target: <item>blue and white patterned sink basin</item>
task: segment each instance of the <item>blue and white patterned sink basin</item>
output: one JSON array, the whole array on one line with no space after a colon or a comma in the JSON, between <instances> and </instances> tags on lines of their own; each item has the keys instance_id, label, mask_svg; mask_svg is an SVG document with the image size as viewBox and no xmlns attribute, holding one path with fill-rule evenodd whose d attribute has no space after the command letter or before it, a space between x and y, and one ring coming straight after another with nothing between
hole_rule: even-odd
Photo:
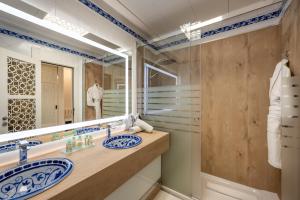
<instances>
[{"instance_id":1,"label":"blue and white patterned sink basin","mask_svg":"<svg viewBox=\"0 0 300 200\"><path fill-rule=\"evenodd\" d=\"M126 135L118 135L110 137L103 141L103 146L110 149L126 149L134 147L138 145L142 142L142 138L136 135L124 134Z\"/></svg>"},{"instance_id":2,"label":"blue and white patterned sink basin","mask_svg":"<svg viewBox=\"0 0 300 200\"><path fill-rule=\"evenodd\" d=\"M15 167L0 173L0 200L14 200L27 199L44 191L57 184L70 174L73 168L73 163L69 159L63 158L55 158L51 159L40 160L36 161Z\"/></svg>"},{"instance_id":3,"label":"blue and white patterned sink basin","mask_svg":"<svg viewBox=\"0 0 300 200\"><path fill-rule=\"evenodd\" d=\"M16 150L17 148L17 144L15 143L10 143L6 144L0 145L0 153L4 153ZM36 140L35 140L28 141L29 145L28 144L29 147L34 146L41 144L42 144L42 141Z\"/></svg>"}]
</instances>

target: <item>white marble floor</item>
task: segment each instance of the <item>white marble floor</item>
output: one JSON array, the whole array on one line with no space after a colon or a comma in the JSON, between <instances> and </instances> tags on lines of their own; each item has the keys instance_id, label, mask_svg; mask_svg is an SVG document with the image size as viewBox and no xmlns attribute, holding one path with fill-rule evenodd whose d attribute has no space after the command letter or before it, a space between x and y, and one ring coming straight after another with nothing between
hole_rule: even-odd
<instances>
[{"instance_id":1,"label":"white marble floor","mask_svg":"<svg viewBox=\"0 0 300 200\"><path fill-rule=\"evenodd\" d=\"M182 200L172 195L161 190L154 199L155 200Z\"/></svg>"}]
</instances>

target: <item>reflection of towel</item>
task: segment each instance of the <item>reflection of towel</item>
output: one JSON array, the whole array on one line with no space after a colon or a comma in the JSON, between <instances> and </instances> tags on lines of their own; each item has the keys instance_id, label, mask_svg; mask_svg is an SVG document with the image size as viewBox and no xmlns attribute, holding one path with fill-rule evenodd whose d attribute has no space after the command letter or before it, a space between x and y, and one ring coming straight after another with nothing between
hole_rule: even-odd
<instances>
[{"instance_id":1,"label":"reflection of towel","mask_svg":"<svg viewBox=\"0 0 300 200\"><path fill-rule=\"evenodd\" d=\"M282 77L287 77L291 76L290 70L287 66L288 60L284 59L277 64L275 70L271 79L270 80L270 87L269 94L270 102L268 118L267 132L268 148L268 162L273 166L277 168L281 168L281 106L280 102L281 92L281 81Z\"/></svg>"},{"instance_id":2,"label":"reflection of towel","mask_svg":"<svg viewBox=\"0 0 300 200\"><path fill-rule=\"evenodd\" d=\"M98 84L94 84L94 85L89 88L88 87L87 94L87 105L95 107L96 117L96 119L100 119L101 117L101 104L100 104L103 97L104 92L103 88L101 88Z\"/></svg>"}]
</instances>

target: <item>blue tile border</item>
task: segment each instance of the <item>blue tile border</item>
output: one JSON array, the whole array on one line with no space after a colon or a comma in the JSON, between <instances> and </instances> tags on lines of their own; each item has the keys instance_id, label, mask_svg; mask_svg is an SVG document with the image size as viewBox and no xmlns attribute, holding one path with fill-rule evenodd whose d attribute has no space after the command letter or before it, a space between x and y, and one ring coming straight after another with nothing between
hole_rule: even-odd
<instances>
[{"instance_id":1,"label":"blue tile border","mask_svg":"<svg viewBox=\"0 0 300 200\"><path fill-rule=\"evenodd\" d=\"M2 27L0 27L0 33L6 35L20 39L33 43L44 46L54 49L69 53L75 55L90 59L101 62L105 62L104 59L95 57L95 56L90 55L87 53L76 50L66 47L53 43L49 42L30 36L12 31Z\"/></svg>"},{"instance_id":2,"label":"blue tile border","mask_svg":"<svg viewBox=\"0 0 300 200\"><path fill-rule=\"evenodd\" d=\"M156 50L156 46L153 45L149 43L147 39L146 39L142 36L120 21L118 20L103 9L91 1L89 0L79 0L79 2L80 2L98 14L106 19L120 28L128 33L135 38L147 45Z\"/></svg>"},{"instance_id":3,"label":"blue tile border","mask_svg":"<svg viewBox=\"0 0 300 200\"><path fill-rule=\"evenodd\" d=\"M182 38L178 40L168 43L158 46L160 45L151 44L143 37L139 34L134 31L126 25L115 18L90 0L79 0L79 1L90 9L97 13L101 16L105 18L109 21L117 26L148 46L155 50L160 50L189 42L190 41L186 38ZM269 20L274 18L279 17L282 11L282 6L281 8L275 11L266 14L251 18L247 20L241 21L230 25L207 31L201 34L201 39L209 37L217 34L222 33L233 30L250 25Z\"/></svg>"},{"instance_id":4,"label":"blue tile border","mask_svg":"<svg viewBox=\"0 0 300 200\"><path fill-rule=\"evenodd\" d=\"M15 150L17 149L17 145L16 142L12 142L14 143L9 143L1 145L0 146L0 154L3 153L4 153ZM43 143L41 142L43 141L36 140L27 141L29 142L29 146L28 144L29 147L35 146Z\"/></svg>"},{"instance_id":5,"label":"blue tile border","mask_svg":"<svg viewBox=\"0 0 300 200\"><path fill-rule=\"evenodd\" d=\"M172 41L168 43L160 45L155 43L150 44L146 39L118 20L95 4L89 0L78 0L83 4L91 9L117 26L148 46L155 50L160 50L171 47L184 44L190 42L186 37L178 40ZM122 58L106 59L108 58L98 58L90 54L73 49L66 47L50 42L45 41L34 37L13 31L7 29L3 27L0 27L0 33L6 35L13 37L44 46L65 52L75 55L90 59L101 62L107 63L114 62ZM226 26L211 30L205 32L201 34L201 39L216 35L216 34L223 33L234 30L254 24L272 19L279 17L282 11L282 8L278 9L278 10L262 15L255 17Z\"/></svg>"},{"instance_id":6,"label":"blue tile border","mask_svg":"<svg viewBox=\"0 0 300 200\"><path fill-rule=\"evenodd\" d=\"M208 31L202 33L201 35L201 39L205 38L221 33L225 33L225 32L234 30L240 28L248 26L254 24L272 19L279 17L282 11L282 8L279 8L281 9L269 13L264 15L262 15L248 19L249 20L246 20L222 27ZM158 51L159 50L160 50L189 42L190 41L186 38L184 38L179 40L178 40L167 43L160 46L156 46Z\"/></svg>"},{"instance_id":7,"label":"blue tile border","mask_svg":"<svg viewBox=\"0 0 300 200\"><path fill-rule=\"evenodd\" d=\"M279 17L280 14L282 10L281 7L279 10L263 15L262 15L255 17L236 23L226 26L216 29L205 32L201 34L201 38L203 38L211 36L219 33L223 33L228 31L236 29L250 25L265 21L278 17Z\"/></svg>"}]
</instances>

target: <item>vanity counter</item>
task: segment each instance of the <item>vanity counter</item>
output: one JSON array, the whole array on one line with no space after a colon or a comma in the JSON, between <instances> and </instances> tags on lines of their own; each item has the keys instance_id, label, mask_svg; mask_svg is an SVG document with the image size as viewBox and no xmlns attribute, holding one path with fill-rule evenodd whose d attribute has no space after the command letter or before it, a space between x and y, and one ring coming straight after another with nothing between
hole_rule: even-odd
<instances>
[{"instance_id":1,"label":"vanity counter","mask_svg":"<svg viewBox=\"0 0 300 200\"><path fill-rule=\"evenodd\" d=\"M165 152L169 149L169 134L164 132L156 131L150 134L142 132L137 134L143 139L141 144L133 148L120 150L108 149L102 146L103 138L95 141L96 146L92 148L87 149L67 155L58 150L54 152L28 160L30 161L47 158L64 157L73 161L74 165L73 172L60 183L42 193L31 198L33 200L49 199L56 200L83 200L97 200L105 198L153 160Z\"/></svg>"}]
</instances>

